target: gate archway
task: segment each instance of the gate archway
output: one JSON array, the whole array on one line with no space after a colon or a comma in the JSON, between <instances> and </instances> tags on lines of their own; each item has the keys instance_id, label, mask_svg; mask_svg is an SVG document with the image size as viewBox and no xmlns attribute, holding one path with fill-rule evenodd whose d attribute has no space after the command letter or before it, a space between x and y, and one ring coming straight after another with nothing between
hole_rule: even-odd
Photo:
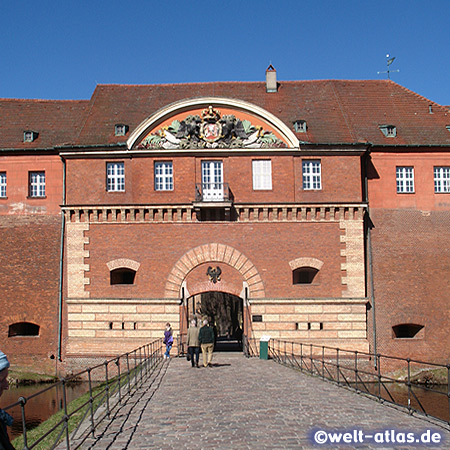
<instances>
[{"instance_id":1,"label":"gate archway","mask_svg":"<svg viewBox=\"0 0 450 450\"><path fill-rule=\"evenodd\" d=\"M165 298L175 298L180 299L180 332L182 352L184 351L184 341L189 321L189 308L188 299L198 295L203 296L219 292L227 298L236 298L242 313L239 332L237 328L232 331L235 338L239 337L240 331L246 334L250 327L249 316L249 299L264 298L265 294L264 286L260 274L252 261L241 252L228 245L216 243L211 243L193 248L184 254L174 265L166 281ZM211 270L217 274L220 267L221 275L220 281L211 276Z\"/></svg>"},{"instance_id":2,"label":"gate archway","mask_svg":"<svg viewBox=\"0 0 450 450\"><path fill-rule=\"evenodd\" d=\"M244 301L241 297L221 291L210 291L194 295L186 299L185 313L189 323L193 318L201 326L203 319L207 318L210 324L213 326L215 335L215 351L242 351L242 339L244 327Z\"/></svg>"}]
</instances>

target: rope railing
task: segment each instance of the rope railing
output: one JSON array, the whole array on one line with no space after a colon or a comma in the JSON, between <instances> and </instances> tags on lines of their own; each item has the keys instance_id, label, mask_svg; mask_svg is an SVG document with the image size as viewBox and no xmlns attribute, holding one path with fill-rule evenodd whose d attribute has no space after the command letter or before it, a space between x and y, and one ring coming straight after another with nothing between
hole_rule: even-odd
<instances>
[{"instance_id":1,"label":"rope railing","mask_svg":"<svg viewBox=\"0 0 450 450\"><path fill-rule=\"evenodd\" d=\"M415 413L433 418L450 426L450 365L372 353L348 350L332 347L289 341L270 339L268 346L269 358L279 363L322 378L362 393L375 397L380 401L386 402L405 407L410 414ZM257 355L256 341L250 354Z\"/></svg>"},{"instance_id":2,"label":"rope railing","mask_svg":"<svg viewBox=\"0 0 450 450\"><path fill-rule=\"evenodd\" d=\"M123 403L125 399L129 396L147 380L163 360L163 343L161 338L145 345L74 374L62 378L57 382L28 397L21 397L14 403L2 409L11 411L20 406L22 426L22 449L27 450L44 448L49 449L61 448L67 450L75 450L81 447L88 437L95 437L95 431L104 420L111 417L111 413ZM46 421L45 432L39 433L39 428L32 430L27 424L27 404L34 399L47 393L54 389L58 392L62 392L62 403L60 411ZM84 381L88 383L87 393L68 403L67 394L67 385Z\"/></svg>"}]
</instances>

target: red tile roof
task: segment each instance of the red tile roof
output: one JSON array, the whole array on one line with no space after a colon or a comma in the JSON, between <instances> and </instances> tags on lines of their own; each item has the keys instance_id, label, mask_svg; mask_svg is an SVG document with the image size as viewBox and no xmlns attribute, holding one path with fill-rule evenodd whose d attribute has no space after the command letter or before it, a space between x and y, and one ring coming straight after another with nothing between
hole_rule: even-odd
<instances>
[{"instance_id":1,"label":"red tile roof","mask_svg":"<svg viewBox=\"0 0 450 450\"><path fill-rule=\"evenodd\" d=\"M98 85L90 101L54 101L0 100L0 148L36 146L38 142L23 145L23 131L28 129L39 132L39 148L71 142L77 145L106 145L126 141L129 135L120 138L114 135L114 124L127 124L131 132L143 121L161 108L180 100L203 97L216 97L238 99L260 106L284 121L292 129L295 120L307 120L307 133L297 133L299 140L317 144L351 144L363 141L378 145L450 145L450 133L445 127L450 124L449 110L389 80L350 81L346 80L320 80L316 81L280 81L277 93L266 93L265 82L223 82L151 85ZM397 129L397 138L386 138L379 129L379 125L394 125Z\"/></svg>"},{"instance_id":2,"label":"red tile roof","mask_svg":"<svg viewBox=\"0 0 450 450\"><path fill-rule=\"evenodd\" d=\"M77 101L26 100L16 99L0 99L0 149L46 149L66 143L74 142L80 130L79 124L86 113L89 102L85 100ZM24 131L33 131L38 133L37 139L33 142L23 143Z\"/></svg>"}]
</instances>

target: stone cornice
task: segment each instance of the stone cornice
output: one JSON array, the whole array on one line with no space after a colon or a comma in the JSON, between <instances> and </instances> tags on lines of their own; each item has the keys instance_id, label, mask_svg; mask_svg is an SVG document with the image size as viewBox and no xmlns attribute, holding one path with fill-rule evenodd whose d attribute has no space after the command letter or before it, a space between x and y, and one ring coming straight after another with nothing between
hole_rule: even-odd
<instances>
[{"instance_id":1,"label":"stone cornice","mask_svg":"<svg viewBox=\"0 0 450 450\"><path fill-rule=\"evenodd\" d=\"M369 302L369 298L365 297L357 298L319 298L321 297L313 298L269 298L260 298L256 299L249 298L249 302L253 305L280 304L293 304L297 305L306 304L334 304L338 305L349 304L365 304Z\"/></svg>"},{"instance_id":2,"label":"stone cornice","mask_svg":"<svg viewBox=\"0 0 450 450\"><path fill-rule=\"evenodd\" d=\"M83 205L63 206L62 210L68 222L101 223L200 223L195 209L192 204L165 204L163 205ZM246 223L251 222L340 222L344 220L356 220L361 221L366 207L365 203L348 204L236 204L232 207L236 210L236 222ZM230 223L228 219L219 222ZM218 203L217 208L222 207Z\"/></svg>"}]
</instances>

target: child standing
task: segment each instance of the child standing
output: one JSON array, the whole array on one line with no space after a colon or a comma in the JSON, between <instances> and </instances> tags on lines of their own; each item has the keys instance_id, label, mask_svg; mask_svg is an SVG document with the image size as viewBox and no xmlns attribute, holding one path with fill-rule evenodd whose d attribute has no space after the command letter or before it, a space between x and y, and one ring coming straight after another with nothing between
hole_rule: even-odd
<instances>
[{"instance_id":1,"label":"child standing","mask_svg":"<svg viewBox=\"0 0 450 450\"><path fill-rule=\"evenodd\" d=\"M170 323L166 323L166 329L164 333L164 340L163 342L166 346L166 351L164 355L164 359L166 359L170 358L170 351L172 347L173 343L173 334L172 329L170 325Z\"/></svg>"}]
</instances>

